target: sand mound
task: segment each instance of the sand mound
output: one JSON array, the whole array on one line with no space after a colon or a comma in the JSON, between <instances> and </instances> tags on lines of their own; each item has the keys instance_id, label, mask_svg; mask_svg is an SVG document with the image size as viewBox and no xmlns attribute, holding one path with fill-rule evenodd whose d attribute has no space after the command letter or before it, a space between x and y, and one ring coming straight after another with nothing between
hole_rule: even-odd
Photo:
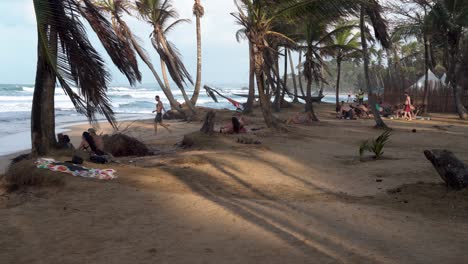
<instances>
[{"instance_id":1,"label":"sand mound","mask_svg":"<svg viewBox=\"0 0 468 264\"><path fill-rule=\"evenodd\" d=\"M120 134L115 134L110 136L108 135L103 136L103 139L105 147L105 151L111 154L116 157L135 156L143 156L150 155L151 153L147 146L143 143L137 139L126 135L118 133Z\"/></svg>"},{"instance_id":2,"label":"sand mound","mask_svg":"<svg viewBox=\"0 0 468 264\"><path fill-rule=\"evenodd\" d=\"M9 167L3 178L3 180L9 190L13 191L25 186L55 186L64 184L64 179L63 174L57 172L49 171L51 170L38 169L34 163L34 161L30 159L23 159L12 163Z\"/></svg>"}]
</instances>

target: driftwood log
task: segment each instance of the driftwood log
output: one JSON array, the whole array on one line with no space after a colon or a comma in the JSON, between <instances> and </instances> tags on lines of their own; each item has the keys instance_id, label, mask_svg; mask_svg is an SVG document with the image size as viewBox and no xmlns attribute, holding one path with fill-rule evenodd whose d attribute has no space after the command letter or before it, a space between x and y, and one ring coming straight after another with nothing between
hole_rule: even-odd
<instances>
[{"instance_id":1,"label":"driftwood log","mask_svg":"<svg viewBox=\"0 0 468 264\"><path fill-rule=\"evenodd\" d=\"M203 125L201 129L200 130L201 132L206 134L210 134L214 133L214 126L216 113L213 111L208 111L205 117Z\"/></svg>"},{"instance_id":2,"label":"driftwood log","mask_svg":"<svg viewBox=\"0 0 468 264\"><path fill-rule=\"evenodd\" d=\"M431 162L438 173L447 185L449 187L457 190L462 189L468 187L468 167L451 152L447 150L425 150L424 153L427 159Z\"/></svg>"}]
</instances>

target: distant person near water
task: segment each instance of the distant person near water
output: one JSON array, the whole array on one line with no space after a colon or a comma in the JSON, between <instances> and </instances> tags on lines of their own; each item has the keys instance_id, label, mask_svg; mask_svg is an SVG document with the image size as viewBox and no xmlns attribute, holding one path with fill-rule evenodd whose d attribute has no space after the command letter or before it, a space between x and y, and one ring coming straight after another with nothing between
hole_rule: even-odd
<instances>
[{"instance_id":1,"label":"distant person near water","mask_svg":"<svg viewBox=\"0 0 468 264\"><path fill-rule=\"evenodd\" d=\"M364 102L364 93L362 89L359 89L359 91L357 95L358 103L360 105L362 105Z\"/></svg>"},{"instance_id":2,"label":"distant person near water","mask_svg":"<svg viewBox=\"0 0 468 264\"><path fill-rule=\"evenodd\" d=\"M170 132L172 131L169 129L169 124L164 124L163 122L162 113L163 109L166 113L166 111L162 102L161 101L159 96L155 96L156 106L156 110L153 110L152 113L157 113L155 118L154 129L154 134L157 135L157 129L158 123L167 130Z\"/></svg>"},{"instance_id":3,"label":"distant person near water","mask_svg":"<svg viewBox=\"0 0 468 264\"><path fill-rule=\"evenodd\" d=\"M405 97L404 110L403 118L404 118L411 121L412 120L411 99L407 91L404 93Z\"/></svg>"}]
</instances>

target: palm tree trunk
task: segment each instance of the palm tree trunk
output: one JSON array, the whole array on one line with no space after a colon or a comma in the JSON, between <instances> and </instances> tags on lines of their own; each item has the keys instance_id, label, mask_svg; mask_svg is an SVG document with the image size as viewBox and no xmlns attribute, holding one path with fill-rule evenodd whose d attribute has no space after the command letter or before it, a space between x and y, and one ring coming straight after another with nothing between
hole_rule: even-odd
<instances>
[{"instance_id":1,"label":"palm tree trunk","mask_svg":"<svg viewBox=\"0 0 468 264\"><path fill-rule=\"evenodd\" d=\"M423 113L427 115L428 107L428 102L429 84L429 79L428 81L429 73L429 39L428 41L427 36L424 32L424 53L425 73L424 91L423 100Z\"/></svg>"},{"instance_id":2,"label":"palm tree trunk","mask_svg":"<svg viewBox=\"0 0 468 264\"><path fill-rule=\"evenodd\" d=\"M153 65L148 59L146 55L134 38L132 37L131 41L132 41L134 47L139 56L142 60L148 67L157 81L161 89L170 103L172 109L176 109L182 113L183 113L169 88L165 86L160 77L156 71Z\"/></svg>"},{"instance_id":3,"label":"palm tree trunk","mask_svg":"<svg viewBox=\"0 0 468 264\"><path fill-rule=\"evenodd\" d=\"M337 58L337 75L336 92L336 106L338 110L339 104L339 96L340 86L341 68L341 58Z\"/></svg>"},{"instance_id":4,"label":"palm tree trunk","mask_svg":"<svg viewBox=\"0 0 468 264\"><path fill-rule=\"evenodd\" d=\"M299 54L298 67L298 77L299 85L301 92L301 94L304 98L305 94L303 89L302 76L302 50L299 50Z\"/></svg>"},{"instance_id":5,"label":"palm tree trunk","mask_svg":"<svg viewBox=\"0 0 468 264\"><path fill-rule=\"evenodd\" d=\"M282 85L281 80L279 73L279 55L275 55L275 62L276 68L275 70L278 74L276 80L277 81L276 86L275 92L274 107L275 112L279 112L281 107L281 89ZM279 49L278 47L277 50Z\"/></svg>"},{"instance_id":6,"label":"palm tree trunk","mask_svg":"<svg viewBox=\"0 0 468 264\"><path fill-rule=\"evenodd\" d=\"M247 102L244 109L244 113L249 113L252 111L254 102L255 100L255 63L252 49L252 45L249 41L249 90Z\"/></svg>"},{"instance_id":7,"label":"palm tree trunk","mask_svg":"<svg viewBox=\"0 0 468 264\"><path fill-rule=\"evenodd\" d=\"M457 66L457 62L459 54L458 50L459 50L460 35L455 33L456 34L451 34L452 39L449 39L449 72L448 76L449 78L449 82L453 91L456 109L456 110L459 115L460 119L464 120L468 119L468 110L464 107L461 96L461 87L458 85L456 73Z\"/></svg>"},{"instance_id":8,"label":"palm tree trunk","mask_svg":"<svg viewBox=\"0 0 468 264\"><path fill-rule=\"evenodd\" d=\"M195 109L187 95L184 88L183 87L179 87L179 89L180 89L186 104L189 109L190 109L194 114L196 110ZM161 65L161 69L163 76L163 77L166 87L170 87L169 84L169 82L167 74L165 62L161 59L160 60Z\"/></svg>"},{"instance_id":9,"label":"palm tree trunk","mask_svg":"<svg viewBox=\"0 0 468 264\"><path fill-rule=\"evenodd\" d=\"M263 51L261 50L254 44L253 49L255 64L255 72L258 90L260 104L265 123L266 123L267 127L272 128L277 128L280 126L274 118L271 111L271 103L269 99L268 100L269 96L265 94L265 90L263 72L264 66Z\"/></svg>"},{"instance_id":10,"label":"palm tree trunk","mask_svg":"<svg viewBox=\"0 0 468 264\"><path fill-rule=\"evenodd\" d=\"M195 11L196 17L196 24L197 44L197 73L195 85L193 94L191 98L191 103L195 106L197 102L199 95L201 86L202 70L202 57L201 36L200 16L197 11L196 13Z\"/></svg>"},{"instance_id":11,"label":"palm tree trunk","mask_svg":"<svg viewBox=\"0 0 468 264\"><path fill-rule=\"evenodd\" d=\"M56 143L55 132L55 118L54 99L56 79L55 73L48 63L46 52L53 56L57 51L57 36L53 29L49 32L49 38L48 45L50 45L47 52L43 41L40 36L47 36L45 28L38 27L38 31L42 29L42 34L38 32L38 58L36 74L35 87L33 97L31 116L31 132L32 154L35 156L40 156L48 154L54 147Z\"/></svg>"},{"instance_id":12,"label":"palm tree trunk","mask_svg":"<svg viewBox=\"0 0 468 264\"><path fill-rule=\"evenodd\" d=\"M172 68L175 69L175 63L172 56L171 55L169 48L167 44L167 41L160 31L159 31L154 34L158 37L158 41L162 46L165 51L166 54L168 54L168 60ZM187 95L184 88L181 86L179 86L179 90L180 89L186 104L189 109L194 113L196 112L196 111L193 105ZM168 79L166 71L165 66L164 67L165 62L161 61L161 66L164 80L168 89L170 89L168 85L169 85Z\"/></svg>"},{"instance_id":13,"label":"palm tree trunk","mask_svg":"<svg viewBox=\"0 0 468 264\"><path fill-rule=\"evenodd\" d=\"M365 34L367 32L365 26L365 9L363 5L361 8L360 21L361 39L364 64L365 83L365 87L368 93L370 108L373 114L376 124L376 128L384 129L388 129L388 126L385 124L376 108L376 101L377 101L375 96L370 88L369 64L369 57L367 44Z\"/></svg>"},{"instance_id":14,"label":"palm tree trunk","mask_svg":"<svg viewBox=\"0 0 468 264\"><path fill-rule=\"evenodd\" d=\"M293 60L291 54L291 50L288 50L290 66L291 70L292 77L294 90L294 95L293 102L298 102L297 92L297 85L295 72L294 67Z\"/></svg>"},{"instance_id":15,"label":"palm tree trunk","mask_svg":"<svg viewBox=\"0 0 468 264\"><path fill-rule=\"evenodd\" d=\"M313 104L311 96L312 94L312 78L309 78L307 81L306 97L305 112L311 111L313 121L319 121L319 120L316 115L313 106Z\"/></svg>"}]
</instances>

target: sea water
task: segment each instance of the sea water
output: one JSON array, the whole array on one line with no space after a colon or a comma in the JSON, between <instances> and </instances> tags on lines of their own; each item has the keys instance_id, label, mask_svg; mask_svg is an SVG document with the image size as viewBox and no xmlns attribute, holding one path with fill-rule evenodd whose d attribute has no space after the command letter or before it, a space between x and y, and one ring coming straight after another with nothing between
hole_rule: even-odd
<instances>
[{"instance_id":1,"label":"sea water","mask_svg":"<svg viewBox=\"0 0 468 264\"><path fill-rule=\"evenodd\" d=\"M0 156L28 149L31 147L30 128L31 107L34 89L33 85L21 84L0 84ZM107 94L110 98L117 121L154 118L152 112L155 108L154 96L158 94L165 105L166 109L170 108L169 104L164 94L157 85L148 84L136 87L122 86L111 86ZM68 97L61 88L57 87L55 94L56 121L57 133L66 131L66 127L74 124L87 122L87 119L82 115L76 112ZM242 103L246 101L245 97L236 96L233 94L247 94L248 92L246 85L226 84L220 85L209 85L217 88L225 95L233 99ZM218 109L228 109L235 110L235 107L226 100L218 96L218 104L211 99L202 88L199 98L196 105ZM183 99L181 92L173 86L173 92L175 99L182 103ZM334 96L331 94L325 96L323 101L328 102L334 102ZM191 95L194 90L187 89L187 94ZM100 120L105 120L101 116Z\"/></svg>"}]
</instances>

